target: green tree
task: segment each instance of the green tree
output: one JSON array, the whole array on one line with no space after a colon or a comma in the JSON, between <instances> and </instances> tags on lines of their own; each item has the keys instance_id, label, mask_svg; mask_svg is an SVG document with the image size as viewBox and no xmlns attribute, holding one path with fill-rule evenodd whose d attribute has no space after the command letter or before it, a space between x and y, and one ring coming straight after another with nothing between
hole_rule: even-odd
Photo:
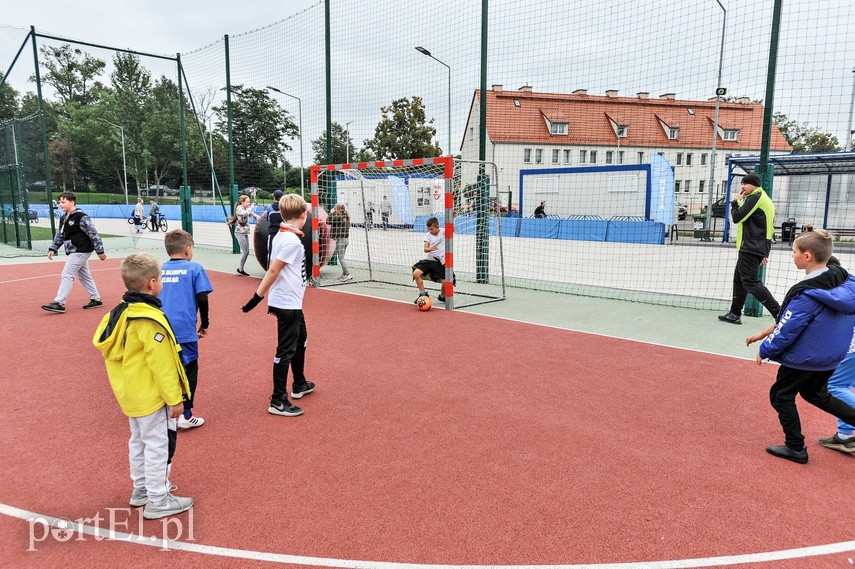
<instances>
[{"instance_id":1,"label":"green tree","mask_svg":"<svg viewBox=\"0 0 855 569\"><path fill-rule=\"evenodd\" d=\"M787 141L792 147L792 153L798 154L841 151L840 144L836 137L804 122L800 123L788 118L785 114L778 112L773 115L773 120L784 136Z\"/></svg>"},{"instance_id":2,"label":"green tree","mask_svg":"<svg viewBox=\"0 0 855 569\"><path fill-rule=\"evenodd\" d=\"M18 92L7 83L3 83L0 87L0 121L12 118L15 116L18 110Z\"/></svg>"},{"instance_id":3,"label":"green tree","mask_svg":"<svg viewBox=\"0 0 855 569\"><path fill-rule=\"evenodd\" d=\"M71 189L76 189L78 180L78 172L80 168L80 161L74 150L70 140L65 137L57 137L50 142L49 147L50 162L54 188L58 190L65 191Z\"/></svg>"},{"instance_id":4,"label":"green tree","mask_svg":"<svg viewBox=\"0 0 855 569\"><path fill-rule=\"evenodd\" d=\"M440 156L442 152L438 144L433 142L437 130L433 126L433 119L427 122L424 105L420 97L414 96L411 100L404 98L393 101L389 107L381 107L382 118L376 127L374 138L364 141L365 148L371 151L377 159L402 159Z\"/></svg>"},{"instance_id":5,"label":"green tree","mask_svg":"<svg viewBox=\"0 0 855 569\"><path fill-rule=\"evenodd\" d=\"M177 85L169 79L162 76L155 84L145 102L144 110L146 119L142 126L141 139L143 150L143 167L145 171L145 178L155 184L176 185L180 178L181 156L178 105L178 92Z\"/></svg>"},{"instance_id":6,"label":"green tree","mask_svg":"<svg viewBox=\"0 0 855 569\"><path fill-rule=\"evenodd\" d=\"M105 68L105 62L92 56L78 48L72 49L70 45L66 44L58 47L52 46L45 46L41 47L42 64L46 72L42 74L42 80L53 87L56 91L64 108L71 104L90 104L97 98L100 85L97 78ZM36 81L34 75L30 81Z\"/></svg>"},{"instance_id":7,"label":"green tree","mask_svg":"<svg viewBox=\"0 0 855 569\"><path fill-rule=\"evenodd\" d=\"M338 164L345 163L348 159L355 160L356 155L356 151L349 134L345 128L337 122L331 123L332 139L332 158L329 163ZM320 136L311 142L313 153L313 159L315 164L325 164L329 162L326 157L326 143L327 139L326 132L322 132Z\"/></svg>"},{"instance_id":8,"label":"green tree","mask_svg":"<svg viewBox=\"0 0 855 569\"><path fill-rule=\"evenodd\" d=\"M279 103L271 97L267 91L235 84L232 88L232 141L234 152L236 181L240 187L247 186L269 187L275 184L275 175L276 165L282 161L282 155L293 147L284 142L286 138L295 139L300 131L288 112L280 107ZM220 134L227 137L227 107L224 105L212 107L219 118L217 129Z\"/></svg>"},{"instance_id":9,"label":"green tree","mask_svg":"<svg viewBox=\"0 0 855 569\"><path fill-rule=\"evenodd\" d=\"M105 97L108 103L106 110L107 114L103 118L122 127L125 139L126 158L129 178L136 180L137 190L144 184L145 176L144 144L142 138L143 127L146 120L145 108L147 99L151 96L152 80L150 72L141 65L139 57L134 54L117 53L113 59L114 70L110 76L112 89L109 97Z\"/></svg>"}]
</instances>

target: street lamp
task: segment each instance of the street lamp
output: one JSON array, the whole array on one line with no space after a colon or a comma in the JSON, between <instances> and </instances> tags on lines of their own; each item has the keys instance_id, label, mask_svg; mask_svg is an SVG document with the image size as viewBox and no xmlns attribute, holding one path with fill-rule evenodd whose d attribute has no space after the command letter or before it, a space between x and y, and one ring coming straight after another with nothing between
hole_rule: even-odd
<instances>
[{"instance_id":1,"label":"street lamp","mask_svg":"<svg viewBox=\"0 0 855 569\"><path fill-rule=\"evenodd\" d=\"M101 118L96 119L100 121L111 125L115 127L120 129L122 149L123 159L124 183L124 191L126 204L127 206L129 202L128 197L128 186L127 177L126 158L124 132L123 127L119 125L105 119Z\"/></svg>"},{"instance_id":2,"label":"street lamp","mask_svg":"<svg viewBox=\"0 0 855 569\"><path fill-rule=\"evenodd\" d=\"M720 1L716 1L723 11L722 30L720 45L720 51L716 95L715 112L713 126L713 138L712 142L709 187L707 194L707 206L705 222L705 229L709 229L712 216L713 193L715 180L715 168L720 106L721 96L726 93L726 89L721 87L722 67L724 47L727 14L726 10Z\"/></svg>"},{"instance_id":3,"label":"street lamp","mask_svg":"<svg viewBox=\"0 0 855 569\"><path fill-rule=\"evenodd\" d=\"M345 141L346 145L346 163L349 164L349 148L350 144L349 133L349 124L350 124L355 121L349 121L345 123L345 127L346 139Z\"/></svg>"},{"instance_id":4,"label":"street lamp","mask_svg":"<svg viewBox=\"0 0 855 569\"><path fill-rule=\"evenodd\" d=\"M452 155L451 138L452 137L451 130L451 71L449 66L445 63L433 56L430 51L423 47L418 46L414 49L436 61L447 68L448 72L448 146L447 153L450 157Z\"/></svg>"},{"instance_id":5,"label":"street lamp","mask_svg":"<svg viewBox=\"0 0 855 569\"><path fill-rule=\"evenodd\" d=\"M267 89L297 100L298 104L299 139L300 143L300 158L301 166L300 164L301 187L301 196L305 198L304 172L303 149L302 122L301 99L298 97L285 92L275 87L267 86ZM284 168L284 162L283 164L283 170Z\"/></svg>"}]
</instances>

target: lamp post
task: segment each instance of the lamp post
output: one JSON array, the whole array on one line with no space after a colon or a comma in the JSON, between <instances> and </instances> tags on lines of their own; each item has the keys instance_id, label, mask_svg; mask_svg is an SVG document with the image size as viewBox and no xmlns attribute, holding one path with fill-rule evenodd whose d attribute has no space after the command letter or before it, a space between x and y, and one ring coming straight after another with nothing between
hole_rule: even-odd
<instances>
[{"instance_id":1,"label":"lamp post","mask_svg":"<svg viewBox=\"0 0 855 569\"><path fill-rule=\"evenodd\" d=\"M349 133L349 124L350 124L355 121L349 121L345 123L345 127L346 139L345 141L346 145L346 163L350 164L349 163L349 148L350 144Z\"/></svg>"},{"instance_id":2,"label":"lamp post","mask_svg":"<svg viewBox=\"0 0 855 569\"><path fill-rule=\"evenodd\" d=\"M297 100L298 104L299 139L300 145L300 166L301 188L301 195L305 200L304 170L303 151L302 120L301 99L298 97L285 92L275 87L267 86L267 89ZM284 162L283 164L283 170L284 168Z\"/></svg>"},{"instance_id":3,"label":"lamp post","mask_svg":"<svg viewBox=\"0 0 855 569\"><path fill-rule=\"evenodd\" d=\"M448 142L447 155L451 156L452 154L451 140L452 136L451 131L451 69L447 64L433 56L430 51L423 47L418 46L414 49L436 61L447 68L448 72Z\"/></svg>"},{"instance_id":4,"label":"lamp post","mask_svg":"<svg viewBox=\"0 0 855 569\"><path fill-rule=\"evenodd\" d=\"M128 194L127 172L126 163L125 140L124 135L124 131L123 127L119 125L105 119L101 118L96 119L120 129L121 140L122 148L123 162L124 180L124 190L126 205L129 203Z\"/></svg>"},{"instance_id":5,"label":"lamp post","mask_svg":"<svg viewBox=\"0 0 855 569\"><path fill-rule=\"evenodd\" d=\"M723 11L722 28L720 47L718 74L714 120L713 125L713 136L711 152L711 157L709 187L707 193L707 205L705 221L705 229L709 229L712 216L712 198L714 189L715 177L715 166L721 96L725 95L727 90L721 87L722 67L724 47L727 14L726 10L720 1L716 1Z\"/></svg>"}]
</instances>

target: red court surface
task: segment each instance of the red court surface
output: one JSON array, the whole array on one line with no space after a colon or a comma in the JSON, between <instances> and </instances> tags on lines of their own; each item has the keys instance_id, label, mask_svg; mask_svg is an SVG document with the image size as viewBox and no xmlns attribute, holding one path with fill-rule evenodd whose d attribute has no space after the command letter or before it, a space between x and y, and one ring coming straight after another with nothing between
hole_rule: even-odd
<instances>
[{"instance_id":1,"label":"red court surface","mask_svg":"<svg viewBox=\"0 0 855 569\"><path fill-rule=\"evenodd\" d=\"M112 396L100 356L90 343L95 327L107 309L82 311L86 296L76 282L65 315L45 313L38 306L53 300L61 263L1 266L3 393L0 409L0 565L11 567L264 567L280 565L378 568L464 565L660 569L683 567L848 568L855 553L852 478L855 458L818 447L815 439L833 431L833 418L800 403L811 462L802 466L771 457L763 449L783 438L767 394L777 368L733 358L437 309L422 314L413 305L318 289L307 290L308 374L319 388L298 402L307 412L296 419L267 414L276 323L262 306L246 316L238 308L252 295L258 280L212 272L210 335L200 341L200 375L196 411L208 421L202 428L180 433L172 478L179 495L193 495L197 505L165 529L161 520L141 523L126 506L131 489L127 460L128 425ZM90 263L107 307L115 305L123 293L117 260ZM70 519L77 533L52 533L30 516ZM126 533L161 539L165 534L176 542L140 544ZM92 525L114 531L113 539L96 539Z\"/></svg>"}]
</instances>

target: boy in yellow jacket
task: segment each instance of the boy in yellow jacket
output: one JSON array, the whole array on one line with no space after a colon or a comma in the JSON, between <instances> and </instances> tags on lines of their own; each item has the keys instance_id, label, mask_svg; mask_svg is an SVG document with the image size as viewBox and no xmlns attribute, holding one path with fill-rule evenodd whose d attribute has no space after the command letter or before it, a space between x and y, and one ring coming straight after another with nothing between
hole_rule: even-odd
<instances>
[{"instance_id":1,"label":"boy in yellow jacket","mask_svg":"<svg viewBox=\"0 0 855 569\"><path fill-rule=\"evenodd\" d=\"M129 445L130 472L134 487L129 503L133 507L145 506L143 518L156 519L184 512L193 506L193 498L173 496L170 492L169 473L171 459L175 449L176 419L183 413L183 401L189 397L189 385L180 357L180 348L157 297L162 288L160 263L150 253L133 253L124 260L121 267L121 275L127 290L121 303L102 319L93 337L93 343L102 353L113 392L123 412L128 416L131 434Z\"/></svg>"}]
</instances>

